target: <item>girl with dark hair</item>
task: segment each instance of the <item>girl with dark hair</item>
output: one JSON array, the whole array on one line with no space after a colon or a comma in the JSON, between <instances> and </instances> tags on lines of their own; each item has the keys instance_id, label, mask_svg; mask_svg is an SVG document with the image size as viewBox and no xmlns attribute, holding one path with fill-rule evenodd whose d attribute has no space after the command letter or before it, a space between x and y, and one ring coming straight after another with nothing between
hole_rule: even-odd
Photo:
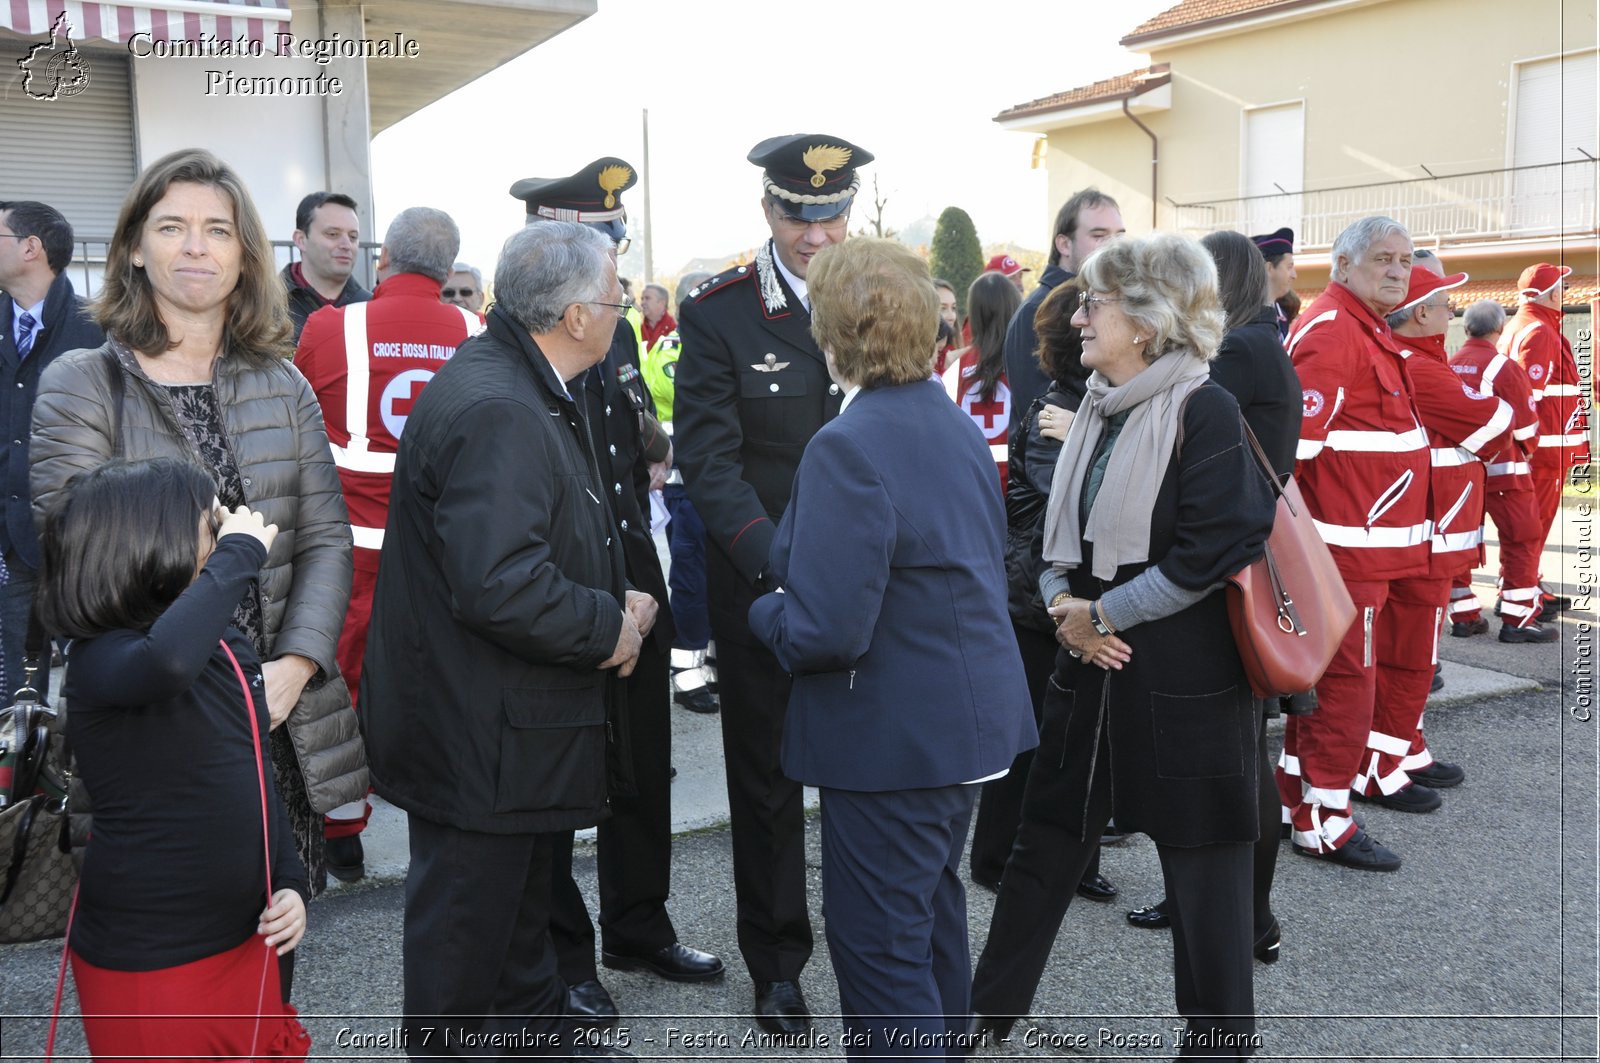
<instances>
[{"instance_id":1,"label":"girl with dark hair","mask_svg":"<svg viewBox=\"0 0 1600 1063\"><path fill-rule=\"evenodd\" d=\"M982 432L997 463L1001 489L1004 494L1008 477L1008 430L1011 417L1011 394L1006 381L1003 348L1007 326L1021 303L1021 296L1014 283L1002 273L990 271L977 277L969 288L967 306L972 339L970 346L951 354L944 375L945 387L951 398L967 412Z\"/></svg>"},{"instance_id":2,"label":"girl with dark hair","mask_svg":"<svg viewBox=\"0 0 1600 1063\"><path fill-rule=\"evenodd\" d=\"M105 464L72 480L49 513L43 530L39 612L44 629L71 637L63 696L70 707L67 729L95 813L68 944L89 1048L94 1057L305 1059L311 1041L281 995L278 956L291 952L304 934L308 881L271 773L259 759L268 722L261 661L252 644L230 621L263 563L279 529L245 506L227 512L215 498L210 475L190 462L168 458Z\"/></svg>"}]
</instances>

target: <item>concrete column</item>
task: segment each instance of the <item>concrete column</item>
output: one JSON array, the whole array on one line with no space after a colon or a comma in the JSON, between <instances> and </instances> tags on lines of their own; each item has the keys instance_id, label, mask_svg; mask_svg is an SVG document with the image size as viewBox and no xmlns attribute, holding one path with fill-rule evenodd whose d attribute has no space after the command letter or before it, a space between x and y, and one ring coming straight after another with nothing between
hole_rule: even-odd
<instances>
[{"instance_id":1,"label":"concrete column","mask_svg":"<svg viewBox=\"0 0 1600 1063\"><path fill-rule=\"evenodd\" d=\"M370 148L371 134L366 59L335 57L326 67L327 74L341 78L344 89L340 95L322 98L325 166L324 189L346 193L357 201L362 240L380 241L383 235L375 231ZM330 39L336 33L345 40L358 40L365 36L363 5L339 0L323 0L319 5L319 38ZM369 254L365 252L354 273L358 281L370 289L375 278Z\"/></svg>"}]
</instances>

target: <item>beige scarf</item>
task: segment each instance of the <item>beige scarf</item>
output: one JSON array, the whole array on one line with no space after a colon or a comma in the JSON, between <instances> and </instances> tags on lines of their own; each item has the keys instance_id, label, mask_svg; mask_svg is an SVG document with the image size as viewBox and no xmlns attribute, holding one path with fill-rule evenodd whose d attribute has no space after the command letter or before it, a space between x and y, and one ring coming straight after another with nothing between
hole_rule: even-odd
<instances>
[{"instance_id":1,"label":"beige scarf","mask_svg":"<svg viewBox=\"0 0 1600 1063\"><path fill-rule=\"evenodd\" d=\"M1175 446L1182 404L1187 395L1209 379L1208 364L1184 349L1172 350L1119 388L1095 371L1087 383L1087 399L1074 420L1058 458L1045 519L1043 559L1061 570L1070 570L1082 564L1084 539L1094 543L1093 575L1109 581L1121 565L1149 561L1151 521L1155 500ZM1108 418L1126 410L1131 411L1113 447L1101 485L1080 538L1079 505L1085 481Z\"/></svg>"}]
</instances>

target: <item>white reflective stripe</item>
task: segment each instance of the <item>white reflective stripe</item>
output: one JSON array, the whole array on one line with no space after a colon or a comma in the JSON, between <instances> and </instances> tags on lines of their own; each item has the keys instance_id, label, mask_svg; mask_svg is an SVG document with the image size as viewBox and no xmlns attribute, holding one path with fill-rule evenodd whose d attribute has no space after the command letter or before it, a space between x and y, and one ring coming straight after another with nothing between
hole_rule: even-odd
<instances>
[{"instance_id":1,"label":"white reflective stripe","mask_svg":"<svg viewBox=\"0 0 1600 1063\"><path fill-rule=\"evenodd\" d=\"M1450 604L1450 613L1452 617L1481 613L1481 606L1475 595L1464 598L1452 600Z\"/></svg>"},{"instance_id":2,"label":"white reflective stripe","mask_svg":"<svg viewBox=\"0 0 1600 1063\"><path fill-rule=\"evenodd\" d=\"M384 529L351 525L354 546L358 548L377 550L382 548L384 537Z\"/></svg>"},{"instance_id":3,"label":"white reflective stripe","mask_svg":"<svg viewBox=\"0 0 1600 1063\"><path fill-rule=\"evenodd\" d=\"M1350 793L1348 788L1336 789L1328 789L1302 785L1302 800L1306 803L1337 810L1347 810L1349 806Z\"/></svg>"},{"instance_id":4,"label":"white reflective stripe","mask_svg":"<svg viewBox=\"0 0 1600 1063\"><path fill-rule=\"evenodd\" d=\"M1556 447L1581 445L1585 440L1585 436L1581 433L1568 434L1544 435L1539 436L1539 447Z\"/></svg>"},{"instance_id":5,"label":"white reflective stripe","mask_svg":"<svg viewBox=\"0 0 1600 1063\"><path fill-rule=\"evenodd\" d=\"M358 462L365 457L368 447L368 419L370 392L370 371L366 321L367 302L358 302L344 306L344 342L347 367L345 425L349 440L346 450Z\"/></svg>"},{"instance_id":6,"label":"white reflective stripe","mask_svg":"<svg viewBox=\"0 0 1600 1063\"><path fill-rule=\"evenodd\" d=\"M1493 383L1510 360L1503 354L1497 354L1482 371L1479 391L1484 394L1493 394Z\"/></svg>"},{"instance_id":7,"label":"white reflective stripe","mask_svg":"<svg viewBox=\"0 0 1600 1063\"><path fill-rule=\"evenodd\" d=\"M1278 766L1288 775L1297 777L1301 774L1299 757L1281 752Z\"/></svg>"},{"instance_id":8,"label":"white reflective stripe","mask_svg":"<svg viewBox=\"0 0 1600 1063\"><path fill-rule=\"evenodd\" d=\"M1332 321L1338 316L1338 309L1330 309L1312 319L1291 337L1286 352L1292 357L1295 349L1298 344L1312 329L1321 324Z\"/></svg>"},{"instance_id":9,"label":"white reflective stripe","mask_svg":"<svg viewBox=\"0 0 1600 1063\"><path fill-rule=\"evenodd\" d=\"M1408 753L1410 745L1409 741L1375 731L1370 731L1367 743L1367 747L1374 750L1396 756L1403 756Z\"/></svg>"},{"instance_id":10,"label":"white reflective stripe","mask_svg":"<svg viewBox=\"0 0 1600 1063\"><path fill-rule=\"evenodd\" d=\"M1504 590L1501 597L1504 602L1532 602L1540 597L1541 591L1538 586Z\"/></svg>"},{"instance_id":11,"label":"white reflective stripe","mask_svg":"<svg viewBox=\"0 0 1600 1063\"><path fill-rule=\"evenodd\" d=\"M1333 850L1334 841L1349 830L1354 821L1347 815L1334 816L1324 820L1320 816L1319 810L1313 806L1312 813L1314 830L1310 832L1296 830L1292 831L1292 840L1303 848L1311 849L1319 852Z\"/></svg>"},{"instance_id":12,"label":"white reflective stripe","mask_svg":"<svg viewBox=\"0 0 1600 1063\"><path fill-rule=\"evenodd\" d=\"M998 462L1008 462L1009 452L1008 444L1001 444L990 444L989 448L992 456Z\"/></svg>"},{"instance_id":13,"label":"white reflective stripe","mask_svg":"<svg viewBox=\"0 0 1600 1063\"><path fill-rule=\"evenodd\" d=\"M1491 463L1486 466L1486 472L1488 476L1531 474L1530 465L1526 462L1507 462L1505 463Z\"/></svg>"},{"instance_id":14,"label":"white reflective stripe","mask_svg":"<svg viewBox=\"0 0 1600 1063\"><path fill-rule=\"evenodd\" d=\"M1348 548L1400 548L1414 546L1429 542L1432 536L1433 526L1431 521L1404 527L1365 528L1330 524L1314 519L1317 530L1325 543Z\"/></svg>"},{"instance_id":15,"label":"white reflective stripe","mask_svg":"<svg viewBox=\"0 0 1600 1063\"><path fill-rule=\"evenodd\" d=\"M1513 430L1513 438L1518 441L1524 441L1534 438L1537 434L1539 425L1535 422Z\"/></svg>"},{"instance_id":16,"label":"white reflective stripe","mask_svg":"<svg viewBox=\"0 0 1600 1063\"><path fill-rule=\"evenodd\" d=\"M1442 607L1437 607L1435 611L1435 621L1433 627L1433 639L1430 663L1437 668L1440 663L1439 656L1439 641L1442 634L1443 622L1446 610ZM1419 731L1421 725L1419 717Z\"/></svg>"},{"instance_id":17,"label":"white reflective stripe","mask_svg":"<svg viewBox=\"0 0 1600 1063\"><path fill-rule=\"evenodd\" d=\"M1511 424L1512 412L1510 405L1503 400L1497 400L1496 412L1488 422L1462 442L1461 446L1467 450L1477 454L1489 441L1504 433Z\"/></svg>"},{"instance_id":18,"label":"white reflective stripe","mask_svg":"<svg viewBox=\"0 0 1600 1063\"><path fill-rule=\"evenodd\" d=\"M1531 605L1518 604L1508 600L1503 600L1500 609L1502 617L1519 618L1533 617L1537 610Z\"/></svg>"},{"instance_id":19,"label":"white reflective stripe","mask_svg":"<svg viewBox=\"0 0 1600 1063\"><path fill-rule=\"evenodd\" d=\"M1436 554L1459 552L1474 549L1483 543L1482 528L1469 531L1444 534L1434 534L1431 539L1431 551Z\"/></svg>"},{"instance_id":20,"label":"white reflective stripe","mask_svg":"<svg viewBox=\"0 0 1600 1063\"><path fill-rule=\"evenodd\" d=\"M1398 479L1377 498L1366 516L1366 525L1370 527L1378 522L1382 515L1399 502L1411 485L1415 478L1414 472L1407 468Z\"/></svg>"},{"instance_id":21,"label":"white reflective stripe","mask_svg":"<svg viewBox=\"0 0 1600 1063\"><path fill-rule=\"evenodd\" d=\"M1427 438L1423 428L1419 426L1402 433L1378 431L1338 430L1329 432L1326 437L1326 445L1336 450L1351 452L1407 452L1429 448Z\"/></svg>"},{"instance_id":22,"label":"white reflective stripe","mask_svg":"<svg viewBox=\"0 0 1600 1063\"><path fill-rule=\"evenodd\" d=\"M1455 504L1436 523L1436 528L1448 528L1466 504L1471 494L1474 485L1469 482L1464 488Z\"/></svg>"},{"instance_id":23,"label":"white reflective stripe","mask_svg":"<svg viewBox=\"0 0 1600 1063\"><path fill-rule=\"evenodd\" d=\"M1426 768L1435 761L1431 753L1425 748L1421 752L1408 755L1400 761L1400 768L1408 773Z\"/></svg>"},{"instance_id":24,"label":"white reflective stripe","mask_svg":"<svg viewBox=\"0 0 1600 1063\"><path fill-rule=\"evenodd\" d=\"M477 315L466 308L455 304L450 305L456 305L462 316L468 338L472 337L485 330L485 323L479 319Z\"/></svg>"},{"instance_id":25,"label":"white reflective stripe","mask_svg":"<svg viewBox=\"0 0 1600 1063\"><path fill-rule=\"evenodd\" d=\"M335 464L338 468L353 472L386 474L391 476L394 472L396 455L391 453L374 452L363 450L359 451L330 444Z\"/></svg>"},{"instance_id":26,"label":"white reflective stripe","mask_svg":"<svg viewBox=\"0 0 1600 1063\"><path fill-rule=\"evenodd\" d=\"M1431 467L1438 468L1454 467L1467 465L1477 460L1474 455L1460 447L1432 448L1430 452Z\"/></svg>"},{"instance_id":27,"label":"white reflective stripe","mask_svg":"<svg viewBox=\"0 0 1600 1063\"><path fill-rule=\"evenodd\" d=\"M1549 384L1544 389L1544 396L1569 397L1576 397L1582 394L1581 388L1575 384Z\"/></svg>"},{"instance_id":28,"label":"white reflective stripe","mask_svg":"<svg viewBox=\"0 0 1600 1063\"><path fill-rule=\"evenodd\" d=\"M1411 783L1410 779L1405 770L1398 766L1387 775L1380 777L1374 775L1374 779L1381 793L1385 795L1392 795Z\"/></svg>"},{"instance_id":29,"label":"white reflective stripe","mask_svg":"<svg viewBox=\"0 0 1600 1063\"><path fill-rule=\"evenodd\" d=\"M1324 448L1324 442L1301 438L1297 444L1296 455L1297 460L1308 460L1318 456Z\"/></svg>"}]
</instances>

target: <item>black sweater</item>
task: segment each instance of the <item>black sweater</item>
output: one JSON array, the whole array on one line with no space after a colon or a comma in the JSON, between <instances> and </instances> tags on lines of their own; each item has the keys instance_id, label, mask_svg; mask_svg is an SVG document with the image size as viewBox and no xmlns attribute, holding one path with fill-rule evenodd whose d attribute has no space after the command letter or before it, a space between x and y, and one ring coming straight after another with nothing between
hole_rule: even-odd
<instances>
[{"instance_id":1,"label":"black sweater","mask_svg":"<svg viewBox=\"0 0 1600 1063\"><path fill-rule=\"evenodd\" d=\"M225 638L250 683L265 754L269 724L260 661L249 642L228 624L235 607L266 559L266 549L251 535L230 535L221 540L198 577L147 632L120 630L72 643L64 688L69 734L95 812L70 945L89 962L111 970L148 971L184 964L234 948L253 935L266 902L260 796L250 726L239 682L218 641ZM292 888L306 896L308 883L269 764L265 773L272 837L273 889Z\"/></svg>"}]
</instances>

